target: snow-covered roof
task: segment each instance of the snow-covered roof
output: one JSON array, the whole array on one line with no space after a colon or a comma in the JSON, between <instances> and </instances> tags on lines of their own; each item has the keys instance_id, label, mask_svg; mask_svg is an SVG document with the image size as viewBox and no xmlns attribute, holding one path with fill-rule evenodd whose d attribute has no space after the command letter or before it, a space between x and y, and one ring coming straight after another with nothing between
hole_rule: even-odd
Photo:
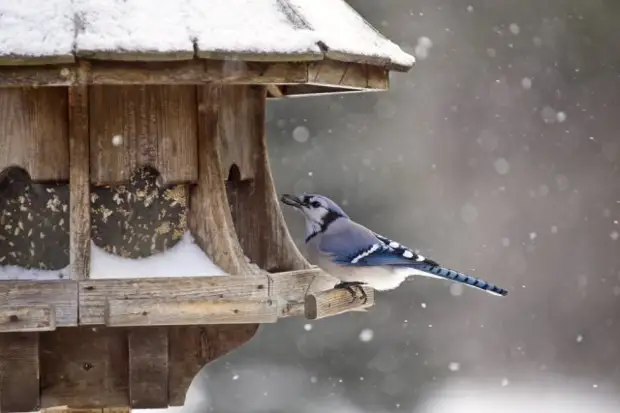
<instances>
[{"instance_id":1,"label":"snow-covered roof","mask_svg":"<svg viewBox=\"0 0 620 413\"><path fill-rule=\"evenodd\" d=\"M406 72L414 63L414 58L378 32L343 0L171 0L155 2L151 0L1 0L0 5L0 65L11 65L73 62L76 56L97 59L136 61L142 60L157 61L203 58L235 58L250 61L292 61L329 59L378 65Z\"/></svg>"}]
</instances>

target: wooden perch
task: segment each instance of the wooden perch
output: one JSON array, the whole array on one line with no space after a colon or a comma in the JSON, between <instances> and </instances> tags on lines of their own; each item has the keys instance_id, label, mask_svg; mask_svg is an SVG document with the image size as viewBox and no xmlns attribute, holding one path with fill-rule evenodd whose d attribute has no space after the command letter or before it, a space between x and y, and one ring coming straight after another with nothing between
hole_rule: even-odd
<instances>
[{"instance_id":1,"label":"wooden perch","mask_svg":"<svg viewBox=\"0 0 620 413\"><path fill-rule=\"evenodd\" d=\"M305 314L306 318L313 320L327 317L351 311L356 311L359 309L364 309L374 305L374 290L367 288L363 288L367 295L367 302L358 297L354 299L349 291L342 289L333 289L319 292L307 295L305 299Z\"/></svg>"},{"instance_id":2,"label":"wooden perch","mask_svg":"<svg viewBox=\"0 0 620 413\"><path fill-rule=\"evenodd\" d=\"M108 327L151 326L222 324L257 323L268 323L277 321L277 310L274 303L264 300L251 300L241 298L227 300L217 299L213 300L145 299L137 299L131 300L119 299L109 300L106 307L105 322Z\"/></svg>"}]
</instances>

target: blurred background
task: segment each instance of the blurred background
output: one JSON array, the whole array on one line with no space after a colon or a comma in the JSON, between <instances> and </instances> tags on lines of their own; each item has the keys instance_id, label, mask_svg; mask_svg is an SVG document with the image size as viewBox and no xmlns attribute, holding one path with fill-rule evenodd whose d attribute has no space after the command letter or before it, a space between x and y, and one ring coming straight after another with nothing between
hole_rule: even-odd
<instances>
[{"instance_id":1,"label":"blurred background","mask_svg":"<svg viewBox=\"0 0 620 413\"><path fill-rule=\"evenodd\" d=\"M419 60L409 74L392 74L390 92L283 100L270 103L267 126L272 166L279 192L317 192L333 198L356 220L450 267L481 277L510 290L508 297L500 298L433 279L416 279L393 291L378 294L376 307L367 313L351 313L310 323L300 318L263 326L251 343L209 366L192 390L219 412L413 412L417 413L454 412L620 412L620 253L620 174L618 170L620 115L620 2L612 0L348 0L368 21ZM285 216L298 245L302 246L303 219L288 209Z\"/></svg>"}]
</instances>

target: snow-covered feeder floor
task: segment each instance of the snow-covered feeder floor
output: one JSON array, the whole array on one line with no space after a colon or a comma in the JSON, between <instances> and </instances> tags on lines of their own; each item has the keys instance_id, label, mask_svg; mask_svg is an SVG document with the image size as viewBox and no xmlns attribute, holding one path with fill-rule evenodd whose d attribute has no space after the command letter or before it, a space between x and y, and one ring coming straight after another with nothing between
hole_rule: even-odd
<instances>
[{"instance_id":1,"label":"snow-covered feeder floor","mask_svg":"<svg viewBox=\"0 0 620 413\"><path fill-rule=\"evenodd\" d=\"M141 278L147 278L207 276L224 276L229 274L213 263L210 259L195 242L191 234L187 230L177 244L164 252L147 257L136 259L120 257L110 253L97 246L91 240L90 279L98 279Z\"/></svg>"},{"instance_id":2,"label":"snow-covered feeder floor","mask_svg":"<svg viewBox=\"0 0 620 413\"><path fill-rule=\"evenodd\" d=\"M150 278L177 277L224 276L229 275L218 266L213 263L210 259L195 242L190 232L186 231L179 242L165 252L156 254L149 257L136 259L120 257L110 253L97 246L91 241L90 278L95 279ZM0 280L15 280L19 281L32 280L44 281L57 280L69 280L71 275L69 267L57 270L28 269L17 266L8 266L0 266Z\"/></svg>"},{"instance_id":3,"label":"snow-covered feeder floor","mask_svg":"<svg viewBox=\"0 0 620 413\"><path fill-rule=\"evenodd\" d=\"M66 267L62 269L56 270L29 269L17 266L9 265L0 266L0 280L23 281L33 280L46 281L56 281L66 279L64 280L70 279L70 268Z\"/></svg>"}]
</instances>

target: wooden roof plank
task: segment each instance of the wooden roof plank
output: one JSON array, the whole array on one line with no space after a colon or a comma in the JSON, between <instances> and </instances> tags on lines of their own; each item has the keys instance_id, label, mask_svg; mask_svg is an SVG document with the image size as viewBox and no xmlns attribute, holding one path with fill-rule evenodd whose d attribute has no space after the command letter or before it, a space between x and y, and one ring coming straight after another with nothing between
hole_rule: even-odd
<instances>
[{"instance_id":1,"label":"wooden roof plank","mask_svg":"<svg viewBox=\"0 0 620 413\"><path fill-rule=\"evenodd\" d=\"M72 53L74 34L74 27L71 0L30 0L26 2L12 1L0 1L0 65L27 65L69 63L75 61Z\"/></svg>"},{"instance_id":2,"label":"wooden roof plank","mask_svg":"<svg viewBox=\"0 0 620 413\"><path fill-rule=\"evenodd\" d=\"M156 8L151 0L73 0L76 25L76 56L103 60L148 61L191 60L194 55L194 45L186 25L186 3L182 1L166 1L157 3Z\"/></svg>"}]
</instances>

